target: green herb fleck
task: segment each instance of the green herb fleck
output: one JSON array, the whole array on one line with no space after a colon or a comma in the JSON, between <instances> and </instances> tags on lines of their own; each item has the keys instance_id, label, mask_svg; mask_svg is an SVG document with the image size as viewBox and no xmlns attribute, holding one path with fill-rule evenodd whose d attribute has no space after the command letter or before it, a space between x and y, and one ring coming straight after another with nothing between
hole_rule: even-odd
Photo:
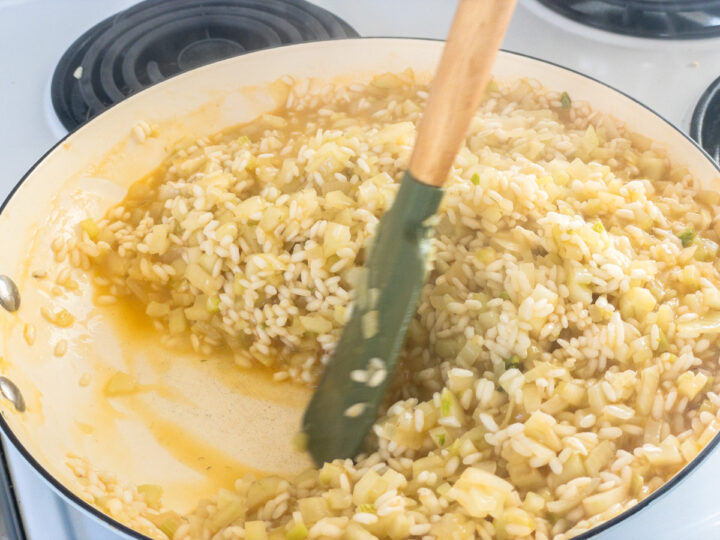
<instances>
[{"instance_id":1,"label":"green herb fleck","mask_svg":"<svg viewBox=\"0 0 720 540\"><path fill-rule=\"evenodd\" d=\"M375 512L375 508L374 504L370 503L364 503L362 504L361 504L357 507L359 512L373 513Z\"/></svg>"},{"instance_id":2,"label":"green herb fleck","mask_svg":"<svg viewBox=\"0 0 720 540\"><path fill-rule=\"evenodd\" d=\"M479 185L480 179L479 175L478 173L474 173L471 177L470 181L475 185Z\"/></svg>"},{"instance_id":3,"label":"green herb fleck","mask_svg":"<svg viewBox=\"0 0 720 540\"><path fill-rule=\"evenodd\" d=\"M682 232L678 235L683 247L687 247L691 245L694 239L695 239L696 233L693 227L690 227Z\"/></svg>"},{"instance_id":4,"label":"green herb fleck","mask_svg":"<svg viewBox=\"0 0 720 540\"><path fill-rule=\"evenodd\" d=\"M513 354L510 358L505 360L505 363L506 369L520 369L520 360L518 356Z\"/></svg>"},{"instance_id":5,"label":"green herb fleck","mask_svg":"<svg viewBox=\"0 0 720 540\"><path fill-rule=\"evenodd\" d=\"M447 396L442 398L441 403L441 411L443 416L447 416L450 414L451 410L451 404L452 406L451 399Z\"/></svg>"},{"instance_id":6,"label":"green herb fleck","mask_svg":"<svg viewBox=\"0 0 720 540\"><path fill-rule=\"evenodd\" d=\"M568 93L564 91L563 91L560 97L561 104L563 109L568 109L572 106L572 101Z\"/></svg>"},{"instance_id":7,"label":"green herb fleck","mask_svg":"<svg viewBox=\"0 0 720 540\"><path fill-rule=\"evenodd\" d=\"M440 433L437 437L437 442L440 447L444 446L446 441L446 436L444 433Z\"/></svg>"},{"instance_id":8,"label":"green herb fleck","mask_svg":"<svg viewBox=\"0 0 720 540\"><path fill-rule=\"evenodd\" d=\"M509 300L510 298L509 293L508 295L507 291L502 291L499 296L503 299L505 300Z\"/></svg>"},{"instance_id":9,"label":"green herb fleck","mask_svg":"<svg viewBox=\"0 0 720 540\"><path fill-rule=\"evenodd\" d=\"M602 223L602 222L599 221L592 226L593 230L599 233L601 233L605 231L605 229Z\"/></svg>"}]
</instances>

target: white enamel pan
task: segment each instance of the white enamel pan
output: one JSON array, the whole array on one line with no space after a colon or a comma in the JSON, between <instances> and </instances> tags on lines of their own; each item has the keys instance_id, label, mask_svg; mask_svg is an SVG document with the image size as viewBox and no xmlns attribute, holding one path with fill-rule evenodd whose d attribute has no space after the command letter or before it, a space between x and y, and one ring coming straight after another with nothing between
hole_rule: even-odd
<instances>
[{"instance_id":1,"label":"white enamel pan","mask_svg":"<svg viewBox=\"0 0 720 540\"><path fill-rule=\"evenodd\" d=\"M164 503L183 513L221 486L228 486L248 469L286 473L302 470L310 462L292 451L290 442L309 394L305 390L270 383L263 373L240 374L225 358L199 362L197 356L172 353L162 348L147 321L129 315L121 306L95 307L88 280L77 272L80 294L52 295L52 280L58 272L51 245L57 237L70 237L81 219L99 216L124 196L129 185L151 172L180 140L208 135L249 120L274 107L278 88L270 83L284 76L346 82L369 79L373 74L411 69L430 74L440 55L442 42L410 39L361 39L305 44L262 51L219 62L176 77L133 96L89 122L50 150L21 180L0 209L0 272L16 282L22 300L18 311L0 310L0 372L1 408L0 428L35 470L65 498L124 536L144 538L80 499L75 478L66 465L68 454L81 456L98 469L113 472L127 484L160 484L164 489ZM636 101L599 82L562 67L504 51L498 57L493 75L501 79L534 78L549 88L570 93L574 101L582 101L627 123L630 128L666 146L671 159L688 167L707 189L719 187L717 165L682 132ZM629 511L587 533L591 536L641 511L677 484L704 460L718 441L717 436L695 459L663 487ZM133 374L144 390L127 397L106 399L102 388L117 370ZM53 327L42 319L40 307L66 308L78 321L70 328ZM155 135L140 143L131 133L140 121L155 127ZM8 380L20 391L25 405L22 413L14 406ZM34 344L29 346L23 334L26 324L37 328ZM54 353L60 339L68 342L67 352L58 358ZM33 272L48 272L44 279L33 277Z\"/></svg>"}]
</instances>

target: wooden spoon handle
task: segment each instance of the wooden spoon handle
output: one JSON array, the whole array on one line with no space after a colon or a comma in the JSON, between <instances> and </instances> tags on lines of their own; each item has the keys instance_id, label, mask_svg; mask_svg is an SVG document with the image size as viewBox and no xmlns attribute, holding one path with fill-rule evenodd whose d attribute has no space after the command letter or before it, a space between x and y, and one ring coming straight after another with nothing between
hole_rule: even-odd
<instances>
[{"instance_id":1,"label":"wooden spoon handle","mask_svg":"<svg viewBox=\"0 0 720 540\"><path fill-rule=\"evenodd\" d=\"M477 110L490 77L490 71L508 25L516 0L460 0L435 77L432 83L427 107L420 124L409 166L410 173L418 180L429 185L440 186L444 183L472 119Z\"/></svg>"}]
</instances>

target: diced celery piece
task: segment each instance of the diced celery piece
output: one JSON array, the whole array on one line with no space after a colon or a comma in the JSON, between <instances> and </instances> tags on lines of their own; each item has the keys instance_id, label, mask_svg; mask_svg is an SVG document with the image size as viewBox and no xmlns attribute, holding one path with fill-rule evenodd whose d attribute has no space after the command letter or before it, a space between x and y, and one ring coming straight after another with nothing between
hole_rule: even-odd
<instances>
[{"instance_id":1,"label":"diced celery piece","mask_svg":"<svg viewBox=\"0 0 720 540\"><path fill-rule=\"evenodd\" d=\"M654 365L642 369L640 373L641 385L636 399L638 413L644 416L649 414L654 400L660 377L658 365Z\"/></svg>"},{"instance_id":2,"label":"diced celery piece","mask_svg":"<svg viewBox=\"0 0 720 540\"><path fill-rule=\"evenodd\" d=\"M557 386L559 395L572 406L577 407L581 406L585 401L587 397L586 389L581 385L571 381L561 381Z\"/></svg>"},{"instance_id":3,"label":"diced celery piece","mask_svg":"<svg viewBox=\"0 0 720 540\"><path fill-rule=\"evenodd\" d=\"M150 301L146 308L146 314L151 317L156 318L164 317L169 314L170 309L169 304Z\"/></svg>"},{"instance_id":4,"label":"diced celery piece","mask_svg":"<svg viewBox=\"0 0 720 540\"><path fill-rule=\"evenodd\" d=\"M389 485L387 481L381 477L372 468L365 473L355 485L353 489L353 503L356 505L367 503L373 503L381 495L387 491Z\"/></svg>"},{"instance_id":5,"label":"diced celery piece","mask_svg":"<svg viewBox=\"0 0 720 540\"><path fill-rule=\"evenodd\" d=\"M206 526L214 533L234 523L244 519L247 509L247 505L244 499L237 495L227 492L226 497L222 505L219 505L218 511L211 515L206 522Z\"/></svg>"},{"instance_id":6,"label":"diced celery piece","mask_svg":"<svg viewBox=\"0 0 720 540\"><path fill-rule=\"evenodd\" d=\"M335 254L340 249L348 245L351 239L350 229L348 226L339 224L338 223L328 222L324 233L323 242L323 249L325 257Z\"/></svg>"},{"instance_id":7,"label":"diced celery piece","mask_svg":"<svg viewBox=\"0 0 720 540\"><path fill-rule=\"evenodd\" d=\"M575 478L587 475L581 456L574 452L565 462L561 474L551 474L550 479L550 483L554 486L564 484Z\"/></svg>"},{"instance_id":8,"label":"diced celery piece","mask_svg":"<svg viewBox=\"0 0 720 540\"><path fill-rule=\"evenodd\" d=\"M711 312L704 315L698 319L686 322L680 322L677 326L679 331L690 331L697 332L701 334L716 334L720 333L720 312L717 311Z\"/></svg>"},{"instance_id":9,"label":"diced celery piece","mask_svg":"<svg viewBox=\"0 0 720 540\"><path fill-rule=\"evenodd\" d=\"M410 519L407 514L400 512L396 512L385 516L382 516L380 524L385 529L385 533L390 540L406 540L410 535Z\"/></svg>"},{"instance_id":10,"label":"diced celery piece","mask_svg":"<svg viewBox=\"0 0 720 540\"><path fill-rule=\"evenodd\" d=\"M514 534L507 530L508 526L513 526L512 531L517 531L520 526L524 534L521 536L527 536L531 534L535 528L533 520L527 512L519 508L509 508L502 513L494 522L496 537L499 540L504 540L517 537L518 535Z\"/></svg>"},{"instance_id":11,"label":"diced celery piece","mask_svg":"<svg viewBox=\"0 0 720 540\"><path fill-rule=\"evenodd\" d=\"M335 488L339 488L340 484L339 478L343 471L340 467L331 463L325 463L321 469L319 475L319 481L321 485L326 486L331 486Z\"/></svg>"},{"instance_id":12,"label":"diced celery piece","mask_svg":"<svg viewBox=\"0 0 720 540\"><path fill-rule=\"evenodd\" d=\"M697 199L701 202L710 206L714 206L720 204L720 193L714 190L700 190L697 195Z\"/></svg>"},{"instance_id":13,"label":"diced celery piece","mask_svg":"<svg viewBox=\"0 0 720 540\"><path fill-rule=\"evenodd\" d=\"M630 492L634 497L638 497L642 492L644 485L644 480L642 476L636 472L633 472L631 477L630 488Z\"/></svg>"},{"instance_id":14,"label":"diced celery piece","mask_svg":"<svg viewBox=\"0 0 720 540\"><path fill-rule=\"evenodd\" d=\"M602 388L599 383L590 386L587 391L588 395L588 401L591 408L596 415L602 413L603 408L606 404L605 396L603 392Z\"/></svg>"},{"instance_id":15,"label":"diced celery piece","mask_svg":"<svg viewBox=\"0 0 720 540\"><path fill-rule=\"evenodd\" d=\"M163 490L161 486L153 484L144 484L137 487L137 491L144 496L144 499L150 508L157 509L161 508L161 501Z\"/></svg>"},{"instance_id":16,"label":"diced celery piece","mask_svg":"<svg viewBox=\"0 0 720 540\"><path fill-rule=\"evenodd\" d=\"M461 350L464 344L460 337L449 337L447 338L442 338L437 340L434 348L436 353L442 358L448 360L455 359Z\"/></svg>"},{"instance_id":17,"label":"diced celery piece","mask_svg":"<svg viewBox=\"0 0 720 540\"><path fill-rule=\"evenodd\" d=\"M268 536L266 528L264 521L248 521L244 523L245 535L245 540L268 540Z\"/></svg>"},{"instance_id":18,"label":"diced celery piece","mask_svg":"<svg viewBox=\"0 0 720 540\"><path fill-rule=\"evenodd\" d=\"M310 332L318 334L324 334L328 332L332 329L332 323L322 316L320 315L299 316L300 323L304 329Z\"/></svg>"},{"instance_id":19,"label":"diced celery piece","mask_svg":"<svg viewBox=\"0 0 720 540\"><path fill-rule=\"evenodd\" d=\"M530 490L526 495L523 504L523 508L529 512L533 514L540 514L544 508L546 503L545 499L539 494Z\"/></svg>"},{"instance_id":20,"label":"diced celery piece","mask_svg":"<svg viewBox=\"0 0 720 540\"><path fill-rule=\"evenodd\" d=\"M717 243L711 240L703 238L698 238L696 242L697 247L694 256L695 259L702 262L706 262L713 261L717 256L719 247Z\"/></svg>"},{"instance_id":21,"label":"diced celery piece","mask_svg":"<svg viewBox=\"0 0 720 540\"><path fill-rule=\"evenodd\" d=\"M298 500L299 509L302 515L303 522L312 525L323 518L331 515L328 503L323 497L309 497Z\"/></svg>"},{"instance_id":22,"label":"diced celery piece","mask_svg":"<svg viewBox=\"0 0 720 540\"><path fill-rule=\"evenodd\" d=\"M582 500L582 505L587 515L592 516L603 512L615 504L624 502L627 497L628 491L628 487L623 485L612 489L586 497Z\"/></svg>"},{"instance_id":23,"label":"diced celery piece","mask_svg":"<svg viewBox=\"0 0 720 540\"><path fill-rule=\"evenodd\" d=\"M286 208L282 207L272 206L267 208L263 211L261 219L259 223L260 228L269 233L275 230L287 217L288 212Z\"/></svg>"},{"instance_id":24,"label":"diced celery piece","mask_svg":"<svg viewBox=\"0 0 720 540\"><path fill-rule=\"evenodd\" d=\"M170 246L170 241L168 237L169 233L169 226L165 224L159 224L153 226L150 231L145 237L144 241L148 248L150 254L160 254L165 253Z\"/></svg>"},{"instance_id":25,"label":"diced celery piece","mask_svg":"<svg viewBox=\"0 0 720 540\"><path fill-rule=\"evenodd\" d=\"M678 465L682 463L683 459L678 447L672 442L663 441L660 445L645 445L643 448L645 457L651 465L659 467L675 465Z\"/></svg>"},{"instance_id":26,"label":"diced celery piece","mask_svg":"<svg viewBox=\"0 0 720 540\"><path fill-rule=\"evenodd\" d=\"M338 190L334 190L336 191L331 191L326 194L324 202L325 206L330 209L340 209L349 207L353 206L354 202L352 198L348 197L346 194Z\"/></svg>"},{"instance_id":27,"label":"diced celery piece","mask_svg":"<svg viewBox=\"0 0 720 540\"><path fill-rule=\"evenodd\" d=\"M203 295L200 295L196 297L194 304L183 311L185 318L190 321L204 321L209 319L211 315L207 308L207 296Z\"/></svg>"},{"instance_id":28,"label":"diced celery piece","mask_svg":"<svg viewBox=\"0 0 720 540\"><path fill-rule=\"evenodd\" d=\"M150 521L157 526L159 530L166 535L169 540L173 538L177 529L183 524L183 520L176 512L170 511L155 515L151 514L147 516Z\"/></svg>"},{"instance_id":29,"label":"diced celery piece","mask_svg":"<svg viewBox=\"0 0 720 540\"><path fill-rule=\"evenodd\" d=\"M297 523L287 530L285 534L285 540L302 540L308 537L308 530L306 526L302 523Z\"/></svg>"},{"instance_id":30,"label":"diced celery piece","mask_svg":"<svg viewBox=\"0 0 720 540\"><path fill-rule=\"evenodd\" d=\"M496 260L497 256L496 252L493 248L488 246L478 249L474 254L477 260L484 265L488 265Z\"/></svg>"},{"instance_id":31,"label":"diced celery piece","mask_svg":"<svg viewBox=\"0 0 720 540\"><path fill-rule=\"evenodd\" d=\"M558 436L553 429L555 422L551 416L540 411L536 411L525 421L525 434L529 437L534 439L556 452L562 450L562 444Z\"/></svg>"},{"instance_id":32,"label":"diced celery piece","mask_svg":"<svg viewBox=\"0 0 720 540\"><path fill-rule=\"evenodd\" d=\"M534 382L523 385L522 398L525 411L530 414L539 409L542 404L542 398L541 391Z\"/></svg>"},{"instance_id":33,"label":"diced celery piece","mask_svg":"<svg viewBox=\"0 0 720 540\"><path fill-rule=\"evenodd\" d=\"M585 469L590 476L595 477L610 463L615 454L615 445L611 442L606 440L601 442L594 448L588 454L584 461Z\"/></svg>"},{"instance_id":34,"label":"diced celery piece","mask_svg":"<svg viewBox=\"0 0 720 540\"><path fill-rule=\"evenodd\" d=\"M696 441L689 437L680 444L680 451L685 461L688 462L692 460L697 454L701 449Z\"/></svg>"},{"instance_id":35,"label":"diced celery piece","mask_svg":"<svg viewBox=\"0 0 720 540\"><path fill-rule=\"evenodd\" d=\"M517 463L508 463L507 466L508 473L513 484L520 489L536 489L542 487L545 483L545 479L538 469L532 467L528 464L523 462Z\"/></svg>"},{"instance_id":36,"label":"diced celery piece","mask_svg":"<svg viewBox=\"0 0 720 540\"><path fill-rule=\"evenodd\" d=\"M171 335L176 335L181 333L185 331L186 327L186 320L183 308L178 308L171 311L168 316L168 330Z\"/></svg>"},{"instance_id":37,"label":"diced celery piece","mask_svg":"<svg viewBox=\"0 0 720 540\"><path fill-rule=\"evenodd\" d=\"M81 221L80 224L81 229L87 233L90 239L94 241L97 240L100 233L100 230L96 221L90 217L86 219Z\"/></svg>"},{"instance_id":38,"label":"diced celery piece","mask_svg":"<svg viewBox=\"0 0 720 540\"><path fill-rule=\"evenodd\" d=\"M328 502L329 507L333 510L344 510L350 507L352 503L352 496L346 490L338 488L328 490L325 496Z\"/></svg>"},{"instance_id":39,"label":"diced celery piece","mask_svg":"<svg viewBox=\"0 0 720 540\"><path fill-rule=\"evenodd\" d=\"M391 89L396 88L402 86L402 81L399 76L393 73L388 72L377 76L372 79L370 83L373 87L381 89Z\"/></svg>"},{"instance_id":40,"label":"diced celery piece","mask_svg":"<svg viewBox=\"0 0 720 540\"><path fill-rule=\"evenodd\" d=\"M390 489L396 489L400 490L404 488L407 484L407 480L404 475L398 472L393 469L389 469L381 476L388 484Z\"/></svg>"},{"instance_id":41,"label":"diced celery piece","mask_svg":"<svg viewBox=\"0 0 720 540\"><path fill-rule=\"evenodd\" d=\"M631 287L627 292L623 294L620 300L620 309L621 313L624 318L634 318L640 322L657 306L657 301L650 291L641 287Z\"/></svg>"},{"instance_id":42,"label":"diced celery piece","mask_svg":"<svg viewBox=\"0 0 720 540\"><path fill-rule=\"evenodd\" d=\"M680 273L680 282L684 285L691 290L698 290L701 286L701 275L700 271L698 267L694 265L687 265L683 267Z\"/></svg>"},{"instance_id":43,"label":"diced celery piece","mask_svg":"<svg viewBox=\"0 0 720 540\"><path fill-rule=\"evenodd\" d=\"M442 476L445 466L445 462L440 456L434 453L431 453L424 457L414 460L412 467L413 477L415 480L424 471L435 472Z\"/></svg>"},{"instance_id":44,"label":"diced celery piece","mask_svg":"<svg viewBox=\"0 0 720 540\"><path fill-rule=\"evenodd\" d=\"M204 293L210 295L215 294L218 290L219 286L218 281L214 278L198 264L192 263L187 266L185 275L192 285L196 287Z\"/></svg>"},{"instance_id":45,"label":"diced celery piece","mask_svg":"<svg viewBox=\"0 0 720 540\"><path fill-rule=\"evenodd\" d=\"M662 158L646 155L641 155L638 160L638 165L643 175L645 175L649 180L657 181L662 179L667 169L666 160Z\"/></svg>"},{"instance_id":46,"label":"diced celery piece","mask_svg":"<svg viewBox=\"0 0 720 540\"><path fill-rule=\"evenodd\" d=\"M678 377L676 382L679 394L686 396L689 400L693 400L705 387L708 380L708 376L702 373L693 374L692 372L685 372Z\"/></svg>"},{"instance_id":47,"label":"diced celery piece","mask_svg":"<svg viewBox=\"0 0 720 540\"><path fill-rule=\"evenodd\" d=\"M482 337L477 335L466 341L462 348L457 355L457 360L459 364L466 366L472 366L478 359L482 351Z\"/></svg>"},{"instance_id":48,"label":"diced celery piece","mask_svg":"<svg viewBox=\"0 0 720 540\"><path fill-rule=\"evenodd\" d=\"M553 415L558 413L564 410L568 407L568 403L560 396L556 394L546 401L541 404L540 410L548 414Z\"/></svg>"},{"instance_id":49,"label":"diced celery piece","mask_svg":"<svg viewBox=\"0 0 720 540\"><path fill-rule=\"evenodd\" d=\"M262 504L273 498L282 492L288 485L287 481L275 476L268 476L258 480L251 485L248 491L247 500L247 505L248 511L252 511Z\"/></svg>"},{"instance_id":50,"label":"diced celery piece","mask_svg":"<svg viewBox=\"0 0 720 540\"><path fill-rule=\"evenodd\" d=\"M513 485L493 474L488 473L477 468L468 467L448 492L446 496L459 503L470 516L480 518L490 515L497 518L502 510L505 502L513 494Z\"/></svg>"},{"instance_id":51,"label":"diced celery piece","mask_svg":"<svg viewBox=\"0 0 720 540\"><path fill-rule=\"evenodd\" d=\"M218 296L208 296L206 301L207 311L211 313L217 313L220 308L220 300Z\"/></svg>"},{"instance_id":52,"label":"diced celery piece","mask_svg":"<svg viewBox=\"0 0 720 540\"><path fill-rule=\"evenodd\" d=\"M360 525L356 523L350 523L345 532L344 540L378 540L378 537L372 534L365 529Z\"/></svg>"}]
</instances>

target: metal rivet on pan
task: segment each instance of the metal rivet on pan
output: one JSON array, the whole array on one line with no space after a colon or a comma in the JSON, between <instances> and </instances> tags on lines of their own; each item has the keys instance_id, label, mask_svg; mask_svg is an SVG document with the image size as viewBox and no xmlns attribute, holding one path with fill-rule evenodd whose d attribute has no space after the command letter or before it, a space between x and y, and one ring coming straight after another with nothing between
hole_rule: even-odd
<instances>
[{"instance_id":1,"label":"metal rivet on pan","mask_svg":"<svg viewBox=\"0 0 720 540\"><path fill-rule=\"evenodd\" d=\"M16 409L20 412L25 412L25 401L18 387L8 378L0 376L0 391L5 398L12 402Z\"/></svg>"},{"instance_id":2,"label":"metal rivet on pan","mask_svg":"<svg viewBox=\"0 0 720 540\"><path fill-rule=\"evenodd\" d=\"M3 275L0 275L0 304L8 311L13 312L18 310L20 306L20 295L17 287L13 280L7 276Z\"/></svg>"}]
</instances>

